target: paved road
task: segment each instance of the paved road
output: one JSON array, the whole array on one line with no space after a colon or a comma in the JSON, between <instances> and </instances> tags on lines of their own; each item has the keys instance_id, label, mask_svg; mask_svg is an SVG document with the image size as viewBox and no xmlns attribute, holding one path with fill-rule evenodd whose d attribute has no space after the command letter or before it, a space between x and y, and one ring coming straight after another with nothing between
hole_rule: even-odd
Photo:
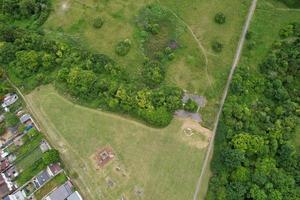
<instances>
[{"instance_id":1,"label":"paved road","mask_svg":"<svg viewBox=\"0 0 300 200\"><path fill-rule=\"evenodd\" d=\"M219 119L221 115L225 100L227 96L230 84L235 70L239 62L245 40L246 35L250 25L250 23L255 11L257 3L257 0L253 0L245 23L243 29L238 46L234 60L232 66L227 82L225 88L221 101L220 106L214 125L214 127L211 140L210 141L206 155L201 172L196 187L193 200L198 200L199 196L199 192L202 185L203 178L208 166L210 161L210 157L213 149L214 141L219 120Z\"/></svg>"}]
</instances>

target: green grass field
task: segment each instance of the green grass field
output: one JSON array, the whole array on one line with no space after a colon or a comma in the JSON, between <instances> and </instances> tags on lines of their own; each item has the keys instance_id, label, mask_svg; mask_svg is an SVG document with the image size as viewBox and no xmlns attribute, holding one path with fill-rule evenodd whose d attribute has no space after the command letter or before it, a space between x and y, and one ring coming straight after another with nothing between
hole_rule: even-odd
<instances>
[{"instance_id":1,"label":"green grass field","mask_svg":"<svg viewBox=\"0 0 300 200\"><path fill-rule=\"evenodd\" d=\"M181 129L182 122L176 119L167 128L161 129L155 129L148 127L133 120L125 118L112 114L86 108L72 103L61 96L56 92L52 86L44 86L37 89L26 97L30 107L39 121L41 126L47 134L52 144L59 149L67 167L71 170L71 174L78 174L79 177L74 179L86 198L89 199L118 199L123 194L129 199L137 199L136 190L141 190L143 198L148 200L159 199L191 199L192 197L201 167L201 162L204 158L205 150L194 147L182 137L186 137ZM103 169L97 170L93 159L93 155L97 149L105 146L111 146L116 154L116 158ZM111 179L115 184L113 188L109 188L106 179ZM119 166L121 170L115 170ZM202 136L197 139L201 140Z\"/></svg>"},{"instance_id":2,"label":"green grass field","mask_svg":"<svg viewBox=\"0 0 300 200\"><path fill-rule=\"evenodd\" d=\"M39 160L42 156L42 152L40 148L41 147L37 147L37 148L33 150L28 154L24 157L16 162L15 164L18 170L23 170L29 167L34 164L35 161Z\"/></svg>"},{"instance_id":3,"label":"green grass field","mask_svg":"<svg viewBox=\"0 0 300 200\"><path fill-rule=\"evenodd\" d=\"M139 74L144 58L143 54L141 50L135 22L135 18L138 14L139 10L150 3L158 3L173 13L176 19L187 28L179 39L181 47L176 53L176 58L168 64L166 83L175 84L184 89L205 96L208 100L207 105L204 109L200 111L204 120L203 125L211 129L219 106L219 101L223 91L231 65L248 8L251 2L247 0L212 0L208 1L200 0L185 1L179 0L142 0L136 1L130 0L126 1L118 0L111 1L107 0L78 0L74 1L66 0L54 0L54 11L50 16L44 27L49 37L57 37L68 40L90 50L107 54L116 60L128 70L132 75ZM125 39L128 38L133 42L132 47L128 55L124 57L120 57L115 54L114 48L118 41ZM227 18L227 22L223 25L219 25L214 22L214 15L219 12L224 12ZM224 50L220 54L214 53L211 47L213 41L221 41L224 45ZM101 29L94 29L92 25L93 19L99 15L106 21ZM199 48L199 44L203 46L203 49Z\"/></svg>"}]
</instances>

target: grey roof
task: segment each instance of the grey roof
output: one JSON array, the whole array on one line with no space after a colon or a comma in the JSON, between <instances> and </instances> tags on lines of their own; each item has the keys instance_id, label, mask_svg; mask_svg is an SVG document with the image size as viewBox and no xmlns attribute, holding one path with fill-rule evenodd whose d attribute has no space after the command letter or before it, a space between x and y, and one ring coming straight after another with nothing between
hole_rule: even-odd
<instances>
[{"instance_id":1,"label":"grey roof","mask_svg":"<svg viewBox=\"0 0 300 200\"><path fill-rule=\"evenodd\" d=\"M64 200L68 197L73 193L72 189L72 185L68 180L66 183L56 189L47 197L46 196L46 200Z\"/></svg>"},{"instance_id":2,"label":"grey roof","mask_svg":"<svg viewBox=\"0 0 300 200\"><path fill-rule=\"evenodd\" d=\"M68 200L82 200L82 198L80 194L76 191L70 195L67 199Z\"/></svg>"},{"instance_id":3,"label":"grey roof","mask_svg":"<svg viewBox=\"0 0 300 200\"><path fill-rule=\"evenodd\" d=\"M36 176L36 181L34 181L35 184L37 188L38 188L46 182L51 178L47 171L48 170L44 170L44 171L40 173L40 174Z\"/></svg>"},{"instance_id":4,"label":"grey roof","mask_svg":"<svg viewBox=\"0 0 300 200\"><path fill-rule=\"evenodd\" d=\"M31 115L27 114L25 114L21 116L20 119L21 123L25 123L27 121L31 119Z\"/></svg>"}]
</instances>

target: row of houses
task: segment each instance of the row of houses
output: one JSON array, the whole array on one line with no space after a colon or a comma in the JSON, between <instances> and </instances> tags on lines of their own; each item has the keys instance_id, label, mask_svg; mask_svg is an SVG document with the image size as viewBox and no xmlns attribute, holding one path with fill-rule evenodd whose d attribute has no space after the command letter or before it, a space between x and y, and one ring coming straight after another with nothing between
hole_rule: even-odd
<instances>
[{"instance_id":1,"label":"row of houses","mask_svg":"<svg viewBox=\"0 0 300 200\"><path fill-rule=\"evenodd\" d=\"M31 177L25 177L26 182L24 184L24 173L28 173L28 166L34 165L38 161L43 161L42 156L52 148L44 137L41 137L39 128L30 114L20 108L16 108L12 109L13 106L19 99L17 94L7 94L2 101L0 113L0 124L5 123L6 117L6 113L12 112L19 120L18 124L12 127L6 127L6 130L2 133L0 133L0 199L7 200L83 200L79 192L75 188L70 178L66 174L60 163L51 163ZM59 185L52 186L51 181L54 181L57 176L62 176L66 179L63 179L64 182ZM36 194L40 192L40 190L47 191L44 195L37 197ZM23 180L19 181L23 173Z\"/></svg>"}]
</instances>

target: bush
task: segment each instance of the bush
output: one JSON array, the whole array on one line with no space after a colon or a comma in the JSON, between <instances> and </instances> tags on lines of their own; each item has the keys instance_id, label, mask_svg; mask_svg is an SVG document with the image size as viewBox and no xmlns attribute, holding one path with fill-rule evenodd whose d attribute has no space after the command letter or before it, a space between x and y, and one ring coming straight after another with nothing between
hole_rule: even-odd
<instances>
[{"instance_id":1,"label":"bush","mask_svg":"<svg viewBox=\"0 0 300 200\"><path fill-rule=\"evenodd\" d=\"M104 20L100 17L98 17L94 19L93 22L93 27L97 29L99 29L103 26L104 22Z\"/></svg>"},{"instance_id":2,"label":"bush","mask_svg":"<svg viewBox=\"0 0 300 200\"><path fill-rule=\"evenodd\" d=\"M6 129L5 126L5 124L4 123L0 123L0 136L4 134Z\"/></svg>"},{"instance_id":3,"label":"bush","mask_svg":"<svg viewBox=\"0 0 300 200\"><path fill-rule=\"evenodd\" d=\"M184 110L185 110L189 112L196 112L198 108L198 104L194 101L191 99L189 99L186 104L185 103Z\"/></svg>"},{"instance_id":4,"label":"bush","mask_svg":"<svg viewBox=\"0 0 300 200\"><path fill-rule=\"evenodd\" d=\"M220 24L224 24L226 21L226 16L221 12L220 12L216 14L214 19L216 23Z\"/></svg>"},{"instance_id":5,"label":"bush","mask_svg":"<svg viewBox=\"0 0 300 200\"><path fill-rule=\"evenodd\" d=\"M120 56L124 56L128 54L130 50L131 46L131 41L129 39L125 39L125 40L118 43L115 49L116 54Z\"/></svg>"},{"instance_id":6,"label":"bush","mask_svg":"<svg viewBox=\"0 0 300 200\"><path fill-rule=\"evenodd\" d=\"M162 107L154 110L152 109L142 110L140 111L140 115L145 121L154 126L159 127L164 127L168 125L171 122L172 118L172 114L169 112L168 112L166 108Z\"/></svg>"},{"instance_id":7,"label":"bush","mask_svg":"<svg viewBox=\"0 0 300 200\"><path fill-rule=\"evenodd\" d=\"M160 28L159 24L148 24L145 26L145 30L148 32L152 33L154 35L158 34L160 30Z\"/></svg>"},{"instance_id":8,"label":"bush","mask_svg":"<svg viewBox=\"0 0 300 200\"><path fill-rule=\"evenodd\" d=\"M295 8L300 8L300 1L298 0L278 0L280 1L287 5L288 7Z\"/></svg>"},{"instance_id":9,"label":"bush","mask_svg":"<svg viewBox=\"0 0 300 200\"><path fill-rule=\"evenodd\" d=\"M217 41L215 41L214 43L213 41L212 47L213 51L217 52L215 53L220 53L221 52L223 48L223 44Z\"/></svg>"},{"instance_id":10,"label":"bush","mask_svg":"<svg viewBox=\"0 0 300 200\"><path fill-rule=\"evenodd\" d=\"M143 73L142 73L146 84L151 87L155 87L159 85L165 78L165 71L163 67L160 62L156 61L150 61L144 65Z\"/></svg>"},{"instance_id":11,"label":"bush","mask_svg":"<svg viewBox=\"0 0 300 200\"><path fill-rule=\"evenodd\" d=\"M10 112L9 113L5 113L5 118L6 126L7 128L12 127L14 127L19 124L19 120L15 114Z\"/></svg>"},{"instance_id":12,"label":"bush","mask_svg":"<svg viewBox=\"0 0 300 200\"><path fill-rule=\"evenodd\" d=\"M44 163L46 164L44 165L47 165L60 162L60 158L58 150L54 149L50 149L52 150L49 150L44 153L43 154L42 158Z\"/></svg>"}]
</instances>

